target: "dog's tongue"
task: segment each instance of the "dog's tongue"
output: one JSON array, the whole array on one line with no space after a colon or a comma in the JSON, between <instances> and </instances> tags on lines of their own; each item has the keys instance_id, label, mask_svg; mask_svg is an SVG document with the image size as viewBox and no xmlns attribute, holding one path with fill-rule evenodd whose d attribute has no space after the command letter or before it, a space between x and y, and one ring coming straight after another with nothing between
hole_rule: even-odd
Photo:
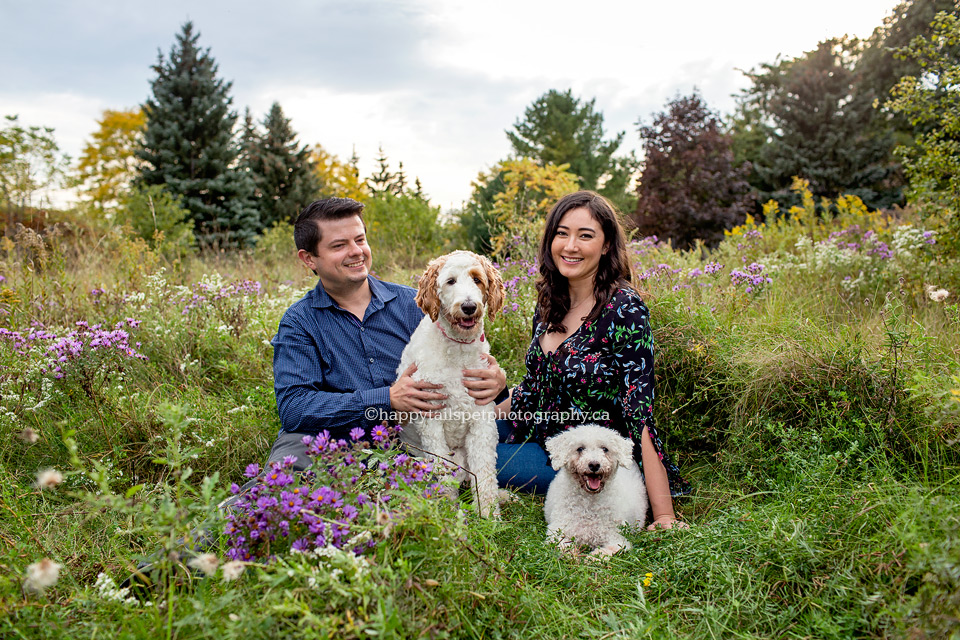
<instances>
[{"instance_id":1,"label":"dog's tongue","mask_svg":"<svg viewBox=\"0 0 960 640\"><path fill-rule=\"evenodd\" d=\"M472 327L476 324L476 320L471 318L469 319L463 319L459 321L459 324L464 327Z\"/></svg>"},{"instance_id":2,"label":"dog's tongue","mask_svg":"<svg viewBox=\"0 0 960 640\"><path fill-rule=\"evenodd\" d=\"M587 476L586 479L587 484L590 489L595 491L600 489L602 480L599 476Z\"/></svg>"}]
</instances>

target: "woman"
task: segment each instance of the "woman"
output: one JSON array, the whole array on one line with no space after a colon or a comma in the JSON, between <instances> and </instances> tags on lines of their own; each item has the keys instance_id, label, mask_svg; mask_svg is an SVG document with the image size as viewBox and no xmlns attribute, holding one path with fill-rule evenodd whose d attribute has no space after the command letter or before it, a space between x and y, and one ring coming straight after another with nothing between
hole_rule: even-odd
<instances>
[{"instance_id":1,"label":"woman","mask_svg":"<svg viewBox=\"0 0 960 640\"><path fill-rule=\"evenodd\" d=\"M654 391L652 338L648 311L632 283L634 278L626 247L625 236L611 202L591 191L580 191L563 197L549 212L538 253L540 276L537 283L538 301L533 320L533 338L526 357L526 376L497 409L499 417L512 420L498 420L502 444L498 445L499 483L544 494L554 474L542 445L546 439L571 426L592 422L613 428L635 442L634 456L643 472L654 519L648 528L671 527L677 522L671 497L689 493L689 487L665 453L652 414Z\"/></svg>"}]
</instances>

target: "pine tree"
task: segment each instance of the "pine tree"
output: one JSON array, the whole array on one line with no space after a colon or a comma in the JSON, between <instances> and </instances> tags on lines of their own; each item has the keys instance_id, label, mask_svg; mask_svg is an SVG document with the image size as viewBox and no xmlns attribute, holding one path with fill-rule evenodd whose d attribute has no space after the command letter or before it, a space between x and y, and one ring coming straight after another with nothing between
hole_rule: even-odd
<instances>
[{"instance_id":1,"label":"pine tree","mask_svg":"<svg viewBox=\"0 0 960 640\"><path fill-rule=\"evenodd\" d=\"M302 208L318 197L320 190L320 184L310 156L310 149L305 145L301 147L291 126L278 103L274 103L263 122L263 134L259 133L249 122L245 126L245 150L243 163L255 185L254 197L258 207L263 228L280 221L294 221Z\"/></svg>"},{"instance_id":2,"label":"pine tree","mask_svg":"<svg viewBox=\"0 0 960 640\"><path fill-rule=\"evenodd\" d=\"M378 168L377 173L373 174L366 182L371 192L372 196L376 197L385 193L392 192L396 175L389 170L389 161L381 145L378 149L378 155L375 159Z\"/></svg>"},{"instance_id":3,"label":"pine tree","mask_svg":"<svg viewBox=\"0 0 960 640\"><path fill-rule=\"evenodd\" d=\"M815 196L834 198L843 194L857 195L869 206L875 208L887 207L901 200L901 185L896 178L896 166L891 157L893 142L889 131L877 130L872 95L858 91L853 63L858 52L857 42L834 39L820 43L817 48L799 57L762 65L761 72L747 73L755 85L741 96L738 117L734 125L735 134L749 137L737 144L738 150L745 152L755 171L753 183L760 193L761 202L773 197L783 205L799 204L791 188L795 175L808 180Z\"/></svg>"},{"instance_id":4,"label":"pine tree","mask_svg":"<svg viewBox=\"0 0 960 640\"><path fill-rule=\"evenodd\" d=\"M398 170L395 174L389 186L389 190L395 195L400 196L404 195L407 190L407 179L403 167L402 160L398 164Z\"/></svg>"},{"instance_id":5,"label":"pine tree","mask_svg":"<svg viewBox=\"0 0 960 640\"><path fill-rule=\"evenodd\" d=\"M229 109L232 101L228 94L232 84L217 77L217 65L208 50L200 50L197 45L199 34L194 34L192 22L186 22L167 60L158 52L158 62L153 68L157 76L152 82L152 95L143 106L147 121L142 147L136 155L144 161L139 180L144 185L164 185L169 192L180 199L192 216L195 232L202 244L241 245L253 240L260 226L258 214L252 202L253 183L237 166L239 148L233 131L238 115Z\"/></svg>"},{"instance_id":6,"label":"pine tree","mask_svg":"<svg viewBox=\"0 0 960 640\"><path fill-rule=\"evenodd\" d=\"M564 92L550 90L532 103L525 111L523 120L518 120L514 125L514 130L506 133L516 155L520 157L530 157L542 166L568 164L570 172L578 175L581 188L596 189L602 177L609 173L615 167L613 155L620 145L625 134L621 131L612 140L604 140L603 119L602 113L594 111L595 99L582 102L568 90Z\"/></svg>"}]
</instances>

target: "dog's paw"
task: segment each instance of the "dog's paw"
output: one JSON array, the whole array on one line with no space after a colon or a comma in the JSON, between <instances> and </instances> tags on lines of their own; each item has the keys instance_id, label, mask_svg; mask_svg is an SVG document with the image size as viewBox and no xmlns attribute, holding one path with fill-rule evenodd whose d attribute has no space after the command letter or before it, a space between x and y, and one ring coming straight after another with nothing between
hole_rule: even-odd
<instances>
[{"instance_id":1,"label":"dog's paw","mask_svg":"<svg viewBox=\"0 0 960 640\"><path fill-rule=\"evenodd\" d=\"M608 560L613 555L626 548L622 545L616 543L612 543L595 549L588 556L590 559L604 561Z\"/></svg>"}]
</instances>

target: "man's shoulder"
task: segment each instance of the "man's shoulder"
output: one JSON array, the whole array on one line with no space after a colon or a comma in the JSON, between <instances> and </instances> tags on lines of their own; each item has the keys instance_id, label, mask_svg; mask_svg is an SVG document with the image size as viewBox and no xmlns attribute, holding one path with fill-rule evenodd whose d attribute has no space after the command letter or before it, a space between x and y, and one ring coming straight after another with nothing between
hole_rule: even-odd
<instances>
[{"instance_id":1,"label":"man's shoulder","mask_svg":"<svg viewBox=\"0 0 960 640\"><path fill-rule=\"evenodd\" d=\"M417 292L416 288L406 285L374 279L371 281L375 283L374 287L382 287L380 292L385 304L390 304L396 302L405 307L411 305L416 307L415 299Z\"/></svg>"},{"instance_id":2,"label":"man's shoulder","mask_svg":"<svg viewBox=\"0 0 960 640\"><path fill-rule=\"evenodd\" d=\"M417 289L411 286L377 279L374 281L388 290L398 295L402 295L406 297L416 297Z\"/></svg>"},{"instance_id":3,"label":"man's shoulder","mask_svg":"<svg viewBox=\"0 0 960 640\"><path fill-rule=\"evenodd\" d=\"M285 321L306 316L309 312L308 310L316 306L318 293L315 287L304 292L304 294L287 308L283 315L283 320Z\"/></svg>"}]
</instances>

